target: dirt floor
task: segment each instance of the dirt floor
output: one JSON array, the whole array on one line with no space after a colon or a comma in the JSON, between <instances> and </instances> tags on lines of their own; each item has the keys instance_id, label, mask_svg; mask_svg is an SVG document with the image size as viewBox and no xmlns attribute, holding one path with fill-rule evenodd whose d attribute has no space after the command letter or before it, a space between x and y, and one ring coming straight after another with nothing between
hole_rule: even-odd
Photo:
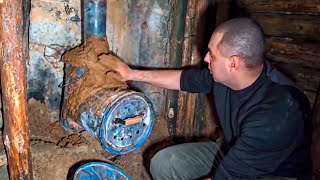
<instances>
[{"instance_id":1,"label":"dirt floor","mask_svg":"<svg viewBox=\"0 0 320 180\"><path fill-rule=\"evenodd\" d=\"M95 161L103 161L114 165L120 168L130 176L134 180L146 180L151 179L148 172L149 160L158 150L170 144L169 135L167 129L167 123L162 117L156 117L153 130L150 136L144 145L134 152L120 156L116 156L106 152L99 146L97 141L92 141L86 132L84 132L77 134L68 134L60 125L58 121L52 122L51 123L45 105L31 98L28 102L28 114L29 126L31 134L31 142L32 162L33 174L34 180L45 180L50 179L57 180L72 179L74 170L80 165L86 162Z\"/></svg>"}]
</instances>

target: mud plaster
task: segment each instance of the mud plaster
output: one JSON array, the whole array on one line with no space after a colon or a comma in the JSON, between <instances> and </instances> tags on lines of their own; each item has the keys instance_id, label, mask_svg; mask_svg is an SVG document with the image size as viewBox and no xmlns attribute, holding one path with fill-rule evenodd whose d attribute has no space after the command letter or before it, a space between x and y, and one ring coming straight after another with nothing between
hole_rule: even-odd
<instances>
[{"instance_id":1,"label":"mud plaster","mask_svg":"<svg viewBox=\"0 0 320 180\"><path fill-rule=\"evenodd\" d=\"M87 38L83 44L65 53L62 58L64 62L71 65L75 67L81 68L85 70L85 74L75 83L68 84L67 100L64 107L63 114L63 118L67 118L67 116L74 118L74 120L78 120L79 115L78 110L81 104L88 98L95 95L99 91L103 89L112 89L113 91L117 91L121 90L128 89L126 82L122 81L120 75L114 71L114 67L121 59L114 55L109 49L107 40L98 40L96 37L92 36ZM70 76L72 79L74 75L75 77L75 72L71 72ZM100 61L99 57L100 55L108 55L101 59ZM98 102L92 102L96 103L103 104Z\"/></svg>"}]
</instances>

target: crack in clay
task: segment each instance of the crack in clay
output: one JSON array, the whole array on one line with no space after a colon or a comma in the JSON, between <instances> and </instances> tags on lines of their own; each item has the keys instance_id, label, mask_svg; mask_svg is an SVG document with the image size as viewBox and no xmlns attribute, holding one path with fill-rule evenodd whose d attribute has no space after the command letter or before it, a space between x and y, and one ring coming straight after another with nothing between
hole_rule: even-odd
<instances>
[{"instance_id":1,"label":"crack in clay","mask_svg":"<svg viewBox=\"0 0 320 180\"><path fill-rule=\"evenodd\" d=\"M69 64L75 67L85 69L85 74L79 78L78 82L68 85L67 100L64 107L63 114L63 118L67 119L67 116L74 118L74 120L78 120L79 114L78 109L85 100L99 91L105 89L110 89L117 92L123 90L128 89L127 83L122 80L120 75L114 70L114 67L118 61L121 61L121 59L113 54L109 49L107 40L98 40L96 37L92 36L87 38L83 44L79 46L72 49L64 54L62 58L64 62ZM76 72L70 72L70 77L75 76ZM99 58L100 55L105 55L102 61ZM90 102L93 103L102 104L104 103L98 102Z\"/></svg>"}]
</instances>

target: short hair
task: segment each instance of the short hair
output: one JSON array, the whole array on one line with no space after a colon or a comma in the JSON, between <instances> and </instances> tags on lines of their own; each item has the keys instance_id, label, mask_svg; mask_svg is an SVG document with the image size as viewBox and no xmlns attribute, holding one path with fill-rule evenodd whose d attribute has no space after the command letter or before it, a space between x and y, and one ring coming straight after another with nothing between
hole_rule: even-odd
<instances>
[{"instance_id":1,"label":"short hair","mask_svg":"<svg viewBox=\"0 0 320 180\"><path fill-rule=\"evenodd\" d=\"M264 61L264 54L265 44L264 35L261 29L258 24L251 20L247 18L236 18L225 22L218 27L214 32L222 32L223 36L217 47L220 51L223 56L226 57L234 55L239 55L245 62L246 68L253 68L263 63Z\"/></svg>"}]
</instances>

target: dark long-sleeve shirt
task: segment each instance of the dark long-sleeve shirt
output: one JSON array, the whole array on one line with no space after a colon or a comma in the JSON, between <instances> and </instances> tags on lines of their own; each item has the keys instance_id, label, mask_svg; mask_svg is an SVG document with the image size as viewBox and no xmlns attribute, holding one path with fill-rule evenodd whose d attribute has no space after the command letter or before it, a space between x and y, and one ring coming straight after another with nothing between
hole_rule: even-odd
<instances>
[{"instance_id":1,"label":"dark long-sleeve shirt","mask_svg":"<svg viewBox=\"0 0 320 180\"><path fill-rule=\"evenodd\" d=\"M212 76L207 69L191 69L183 71L180 80L181 90L191 92L213 93L214 100L222 129L224 133L225 142L225 156L216 171L213 179L217 180L232 179L255 179L262 176L268 175L303 178L308 177L311 169L310 151L311 137L311 121L309 118L310 112L309 103L305 96L295 85L292 81L266 63L263 71L259 78L250 86L239 91L235 91L213 80Z\"/></svg>"}]
</instances>

